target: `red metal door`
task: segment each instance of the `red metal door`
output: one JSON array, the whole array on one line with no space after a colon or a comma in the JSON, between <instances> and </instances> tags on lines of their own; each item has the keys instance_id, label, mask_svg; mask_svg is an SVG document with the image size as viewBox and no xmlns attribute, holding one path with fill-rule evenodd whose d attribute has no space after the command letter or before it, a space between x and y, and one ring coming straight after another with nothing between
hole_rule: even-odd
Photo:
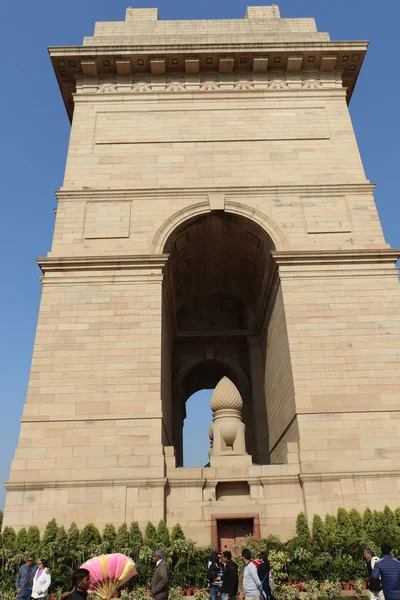
<instances>
[{"instance_id":1,"label":"red metal door","mask_svg":"<svg viewBox=\"0 0 400 600\"><path fill-rule=\"evenodd\" d=\"M253 520L239 520L234 523L234 531L235 545L242 546L245 542L246 536L253 534Z\"/></svg>"},{"instance_id":2,"label":"red metal door","mask_svg":"<svg viewBox=\"0 0 400 600\"><path fill-rule=\"evenodd\" d=\"M228 550L232 552L234 547L235 546L242 545L245 541L246 536L253 534L254 526L253 519L248 519L228 520L222 519L217 522L218 530L218 547L221 552Z\"/></svg>"},{"instance_id":3,"label":"red metal door","mask_svg":"<svg viewBox=\"0 0 400 600\"><path fill-rule=\"evenodd\" d=\"M218 546L221 552L229 550L230 552L235 544L234 529L234 521L222 520L218 522Z\"/></svg>"}]
</instances>

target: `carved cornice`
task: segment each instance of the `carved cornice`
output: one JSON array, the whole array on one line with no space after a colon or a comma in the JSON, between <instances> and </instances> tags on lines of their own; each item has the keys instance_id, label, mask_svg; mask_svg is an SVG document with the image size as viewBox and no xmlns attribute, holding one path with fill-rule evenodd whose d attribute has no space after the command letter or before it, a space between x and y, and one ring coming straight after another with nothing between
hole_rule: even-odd
<instances>
[{"instance_id":1,"label":"carved cornice","mask_svg":"<svg viewBox=\"0 0 400 600\"><path fill-rule=\"evenodd\" d=\"M194 75L209 71L206 60L210 58L218 65L219 73L245 72L261 74L277 71L298 72L313 70L330 73L336 69L342 73L343 86L347 88L348 101L350 100L368 45L366 41L355 41L335 42L327 41L250 43L231 42L225 43L221 40L218 44L211 43L183 44L172 43L167 45L148 44L144 45L123 44L119 45L101 46L49 47L49 53L69 117L73 114L73 95L76 90L77 79L82 76L93 77L105 76L109 77L135 75L165 75L171 70L175 74L180 72ZM246 53L246 66L239 61ZM311 55L313 62L308 62Z\"/></svg>"},{"instance_id":2,"label":"carved cornice","mask_svg":"<svg viewBox=\"0 0 400 600\"><path fill-rule=\"evenodd\" d=\"M265 92L273 92L275 98L278 93L301 91L303 98L315 98L315 94L306 92L319 92L318 98L330 99L345 94L341 71L325 72L307 70L296 73L281 71L274 71L262 74L247 72L241 73L221 74L217 72L207 72L196 76L185 74L174 74L162 76L141 75L135 76L120 76L76 77L76 93L74 97L74 102L93 102L96 98L103 103L108 101L115 102L122 95L125 102L131 99L137 101L139 95L146 94L146 101L160 100L155 94L169 94L169 98L178 97L185 97L189 92L195 95L196 99L205 97L205 93L217 93L219 98L243 98L243 92L251 93L253 98L259 92L263 98Z\"/></svg>"}]
</instances>

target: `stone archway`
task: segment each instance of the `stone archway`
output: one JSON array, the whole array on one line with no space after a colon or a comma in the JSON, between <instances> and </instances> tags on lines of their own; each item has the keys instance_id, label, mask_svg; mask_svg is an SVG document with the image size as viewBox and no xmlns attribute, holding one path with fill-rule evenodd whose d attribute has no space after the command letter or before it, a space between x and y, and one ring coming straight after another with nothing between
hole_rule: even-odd
<instances>
[{"instance_id":1,"label":"stone archway","mask_svg":"<svg viewBox=\"0 0 400 600\"><path fill-rule=\"evenodd\" d=\"M261 226L244 216L223 211L203 213L204 207L199 207L199 214L182 222L170 233L161 251L169 256L164 283L163 306L163 324L162 391L165 444L174 446L178 465L183 465L182 442L182 430L186 400L197 390L215 386L225 374L236 384L244 399L243 416L247 430L246 440L248 451L253 457L254 462L264 464L270 462L268 415L268 391L276 388L276 381L268 386L266 380L271 381L267 366L268 328L272 306L276 300L276 273L271 253L276 248L273 240Z\"/></svg>"},{"instance_id":2,"label":"stone archway","mask_svg":"<svg viewBox=\"0 0 400 600\"><path fill-rule=\"evenodd\" d=\"M185 207L172 215L163 223L156 233L152 241L150 251L151 254L162 254L170 239L181 225L188 222L195 217L203 215L209 214L211 210L209 201L202 201ZM287 241L282 231L273 220L259 210L246 204L227 200L225 203L224 211L213 211L214 213L227 211L227 213L244 217L261 228L271 240L276 250L284 250L287 246Z\"/></svg>"},{"instance_id":3,"label":"stone archway","mask_svg":"<svg viewBox=\"0 0 400 600\"><path fill-rule=\"evenodd\" d=\"M186 415L186 401L196 392L203 389L214 389L220 380L225 376L229 377L235 384L245 402L244 416L247 427L248 448L252 447L252 420L249 411L251 396L251 388L249 379L246 373L239 364L217 354L212 357L210 353L205 359L200 348L198 358L180 368L173 381L173 404L172 411L174 416L173 423L173 443L176 453L177 464L181 466L183 462L183 426Z\"/></svg>"}]
</instances>

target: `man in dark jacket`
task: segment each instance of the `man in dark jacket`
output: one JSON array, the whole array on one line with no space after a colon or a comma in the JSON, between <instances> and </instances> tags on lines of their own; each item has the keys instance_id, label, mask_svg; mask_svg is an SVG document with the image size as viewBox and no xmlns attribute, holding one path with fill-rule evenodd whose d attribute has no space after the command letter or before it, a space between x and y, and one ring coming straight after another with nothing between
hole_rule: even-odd
<instances>
[{"instance_id":1,"label":"man in dark jacket","mask_svg":"<svg viewBox=\"0 0 400 600\"><path fill-rule=\"evenodd\" d=\"M75 571L72 576L73 592L68 596L67 596L66 600L86 600L88 595L88 591L90 584L90 573L87 569L81 568Z\"/></svg>"},{"instance_id":2,"label":"man in dark jacket","mask_svg":"<svg viewBox=\"0 0 400 600\"><path fill-rule=\"evenodd\" d=\"M18 596L18 600L30 600L32 593L33 579L38 567L33 556L28 556L26 563L21 566L18 572L16 580L16 592Z\"/></svg>"},{"instance_id":3,"label":"man in dark jacket","mask_svg":"<svg viewBox=\"0 0 400 600\"><path fill-rule=\"evenodd\" d=\"M236 597L238 589L238 568L236 564L232 560L232 556L230 551L224 551L222 554L221 561L223 565L223 573L221 591L221 600L236 600Z\"/></svg>"},{"instance_id":4,"label":"man in dark jacket","mask_svg":"<svg viewBox=\"0 0 400 600\"><path fill-rule=\"evenodd\" d=\"M391 555L391 547L387 544L382 544L381 549L383 555L381 560L375 564L371 574L371 579L377 579L381 578L382 582L383 592L386 600L400 600L400 562Z\"/></svg>"},{"instance_id":5,"label":"man in dark jacket","mask_svg":"<svg viewBox=\"0 0 400 600\"><path fill-rule=\"evenodd\" d=\"M151 586L151 593L154 600L168 600L169 590L170 577L168 565L165 559L164 553L160 550L157 550L154 555L154 559L156 563L156 567L155 571L153 575Z\"/></svg>"}]
</instances>

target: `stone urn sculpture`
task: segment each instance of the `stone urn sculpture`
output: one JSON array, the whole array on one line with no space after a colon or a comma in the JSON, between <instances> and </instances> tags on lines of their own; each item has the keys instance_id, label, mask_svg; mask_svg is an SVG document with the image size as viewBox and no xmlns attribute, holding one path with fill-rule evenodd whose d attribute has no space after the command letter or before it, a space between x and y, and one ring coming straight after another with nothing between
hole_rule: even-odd
<instances>
[{"instance_id":1,"label":"stone urn sculpture","mask_svg":"<svg viewBox=\"0 0 400 600\"><path fill-rule=\"evenodd\" d=\"M242 420L242 412L243 402L240 394L237 388L229 378L223 377L216 387L212 396L210 404L213 412L213 420L210 427L209 434L211 448L209 454L211 466L217 466L227 464L234 466L238 464L243 465L251 464L251 457L246 453L245 436L245 426Z\"/></svg>"}]
</instances>

